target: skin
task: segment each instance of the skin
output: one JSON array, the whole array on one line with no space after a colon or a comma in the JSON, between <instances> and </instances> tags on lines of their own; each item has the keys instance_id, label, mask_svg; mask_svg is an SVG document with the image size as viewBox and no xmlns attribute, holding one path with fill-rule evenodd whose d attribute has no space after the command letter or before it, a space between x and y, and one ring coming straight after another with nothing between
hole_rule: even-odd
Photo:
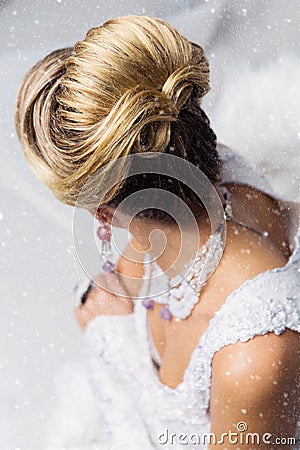
<instances>
[{"instance_id":1,"label":"skin","mask_svg":"<svg viewBox=\"0 0 300 450\"><path fill-rule=\"evenodd\" d=\"M162 360L159 376L161 382L174 389L182 381L184 373L190 361L191 354L215 313L222 305L230 293L244 282L269 269L285 266L289 256L283 219L275 200L247 186L227 185L231 193L233 210L236 218L260 230L268 230L269 237L265 238L232 222L228 222L226 246L220 263L201 291L201 300L187 319L179 321L173 318L169 321L162 321L159 316L160 305L156 304L153 310L147 312L152 335ZM220 439L221 434L229 431L236 432L236 424L242 421L247 423L247 432L258 433L261 440L264 433L269 433L275 437L294 437L296 428L296 421L300 413L299 393L300 379L300 334L286 329L280 336L270 333L260 336L256 336L248 341L226 346L215 353L212 363L212 377L210 401L211 431ZM165 272L180 246L180 236L177 228L134 218L130 225L130 229L133 239L116 265L118 273L138 278L133 284L120 277L111 276L108 282L120 285L120 296L115 296L99 287L91 291L85 304L76 308L76 316L80 327L84 330L90 320L99 314L131 314L134 308L132 300L138 293L142 283L143 267L140 263L144 258L145 251L152 250L149 241L149 233L159 227L168 237L165 253L156 261ZM223 443L218 445L211 444L208 449L245 449L249 450L292 449L291 445L278 444L274 445L263 443L230 443L226 436ZM199 220L199 229L201 233L200 245L205 242L211 231L206 215ZM112 208L102 207L97 211L97 219L102 222L111 222L114 212ZM122 218L120 216L118 226L122 226Z\"/></svg>"}]
</instances>

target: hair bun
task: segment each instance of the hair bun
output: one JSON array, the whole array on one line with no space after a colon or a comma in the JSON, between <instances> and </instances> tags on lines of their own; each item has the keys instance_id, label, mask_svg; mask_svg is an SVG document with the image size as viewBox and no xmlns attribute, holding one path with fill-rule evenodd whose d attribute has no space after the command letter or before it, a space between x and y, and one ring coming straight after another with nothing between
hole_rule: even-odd
<instances>
[{"instance_id":1,"label":"hair bun","mask_svg":"<svg viewBox=\"0 0 300 450\"><path fill-rule=\"evenodd\" d=\"M177 120L182 108L199 102L209 89L209 66L201 47L191 43L167 23L162 20L143 16L127 16L109 20L100 27L91 29L83 40L76 43L74 47L53 52L33 67L26 77L19 93L16 116L17 130L27 159L33 171L53 192L64 203L74 205L79 192L92 174L107 164L131 153L163 152L170 143L171 129ZM96 202L87 192L84 204L89 207ZM120 188L116 185L107 195L112 198Z\"/></svg>"},{"instance_id":2,"label":"hair bun","mask_svg":"<svg viewBox=\"0 0 300 450\"><path fill-rule=\"evenodd\" d=\"M163 151L169 141L170 135L170 123L176 120L178 115L178 111L173 102L163 93L156 89L140 85L129 90L121 97L101 124L99 129L100 135L105 131L106 137L112 147L117 151L120 137L115 131L121 129L125 122L127 128L123 130L122 137L122 144L128 148L132 148L133 152L143 152L147 151L158 152Z\"/></svg>"},{"instance_id":3,"label":"hair bun","mask_svg":"<svg viewBox=\"0 0 300 450\"><path fill-rule=\"evenodd\" d=\"M140 102L141 111L145 114L145 122L142 126L134 147L135 151L139 152L144 151L164 151L170 142L171 125L177 118L182 108L193 95L199 104L204 96L210 89L209 77L210 73L208 60L205 57L203 49L199 45L192 43L192 51L190 63L183 66L173 71L164 82L160 92L158 89L145 88L138 86L134 91L141 93Z\"/></svg>"}]
</instances>

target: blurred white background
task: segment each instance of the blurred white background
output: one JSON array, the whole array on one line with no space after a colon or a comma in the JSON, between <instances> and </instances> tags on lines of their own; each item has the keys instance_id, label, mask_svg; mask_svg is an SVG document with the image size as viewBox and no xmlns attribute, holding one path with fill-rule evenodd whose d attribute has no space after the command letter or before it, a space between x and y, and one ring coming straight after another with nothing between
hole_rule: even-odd
<instances>
[{"instance_id":1,"label":"blurred white background","mask_svg":"<svg viewBox=\"0 0 300 450\"><path fill-rule=\"evenodd\" d=\"M0 0L0 236L1 324L0 393L0 450L40 450L45 448L44 440L45 428L57 400L54 389L56 375L65 364L75 368L84 351L81 333L74 320L72 290L76 282L85 276L76 256L72 236L72 208L59 204L49 191L37 181L27 166L16 137L13 118L17 89L24 74L37 60L56 48L70 46L83 37L90 27L99 25L111 17L130 14L144 14L165 18L187 37L204 46L211 65L212 90L205 100L204 106L221 141L233 146L251 161L264 169L277 193L292 199L299 199L300 157L299 143L300 131L298 79L299 75L299 3L286 0L154 0L83 1L74 0ZM117 240L124 246L126 237L115 230ZM87 213L82 220L83 234L86 220L91 220ZM95 274L99 262L95 259Z\"/></svg>"}]
</instances>

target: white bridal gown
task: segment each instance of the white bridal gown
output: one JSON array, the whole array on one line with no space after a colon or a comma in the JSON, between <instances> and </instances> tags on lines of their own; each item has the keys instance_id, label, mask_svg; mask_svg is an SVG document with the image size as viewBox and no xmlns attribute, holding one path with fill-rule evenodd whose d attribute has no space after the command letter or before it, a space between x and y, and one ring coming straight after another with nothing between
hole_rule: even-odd
<instances>
[{"instance_id":1,"label":"white bridal gown","mask_svg":"<svg viewBox=\"0 0 300 450\"><path fill-rule=\"evenodd\" d=\"M258 335L273 332L279 335L287 328L300 333L300 230L299 225L300 203L280 199L287 226L289 243L292 254L284 267L268 270L245 282L228 296L225 302L212 319L192 355L183 380L175 390L160 382L152 358L159 364L159 357L149 333L147 321L147 311L138 299L135 303L134 313L129 315L98 316L89 323L84 335L89 348L87 372L93 400L95 422L80 444L72 443L72 439L65 443L65 449L88 449L111 450L128 449L132 450L165 449L207 449L209 444L204 443L204 434L210 431L209 403L210 397L211 364L214 353L229 344L234 344L239 340L244 342ZM226 147L218 146L223 163L222 183L233 182L254 186L270 195L274 195L269 185L261 173L248 165L242 157ZM300 421L297 430L297 442L293 448L299 450ZM295 385L295 395L299 396L300 387ZM146 281L142 289L147 289Z\"/></svg>"}]
</instances>

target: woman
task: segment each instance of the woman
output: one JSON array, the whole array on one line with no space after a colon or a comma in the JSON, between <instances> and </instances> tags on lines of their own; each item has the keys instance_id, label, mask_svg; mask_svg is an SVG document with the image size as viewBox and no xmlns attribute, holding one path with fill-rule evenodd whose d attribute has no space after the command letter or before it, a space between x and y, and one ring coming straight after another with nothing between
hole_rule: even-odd
<instances>
[{"instance_id":1,"label":"woman","mask_svg":"<svg viewBox=\"0 0 300 450\"><path fill-rule=\"evenodd\" d=\"M106 272L83 288L76 316L94 353L90 360L90 379L97 402L98 426L89 442L97 448L215 448L240 449L299 448L292 440L299 432L300 337L299 276L299 205L275 197L264 178L227 147L217 144L215 135L201 106L201 99L209 89L209 67L201 47L188 41L164 21L147 17L129 16L108 21L102 27L91 29L84 40L69 48L53 52L32 68L25 78L19 92L16 113L16 125L26 158L35 174L65 204L87 208L100 223L99 235ZM130 230L132 240L115 266L109 260L111 230L110 223ZM125 166L138 158L146 166L149 160L158 161L157 171L131 174ZM193 185L186 185L193 172L189 165L177 166L178 159L192 165L206 182L204 191L197 195ZM223 211L212 234L210 223L211 194ZM167 173L162 155L174 165L173 178ZM160 189L155 201L144 193L153 188ZM111 164L120 162L115 173ZM201 241L195 239L195 226ZM136 210L136 200L143 199ZM162 233L167 241L163 248ZM224 241L226 219L226 246Z\"/></svg>"}]
</instances>

